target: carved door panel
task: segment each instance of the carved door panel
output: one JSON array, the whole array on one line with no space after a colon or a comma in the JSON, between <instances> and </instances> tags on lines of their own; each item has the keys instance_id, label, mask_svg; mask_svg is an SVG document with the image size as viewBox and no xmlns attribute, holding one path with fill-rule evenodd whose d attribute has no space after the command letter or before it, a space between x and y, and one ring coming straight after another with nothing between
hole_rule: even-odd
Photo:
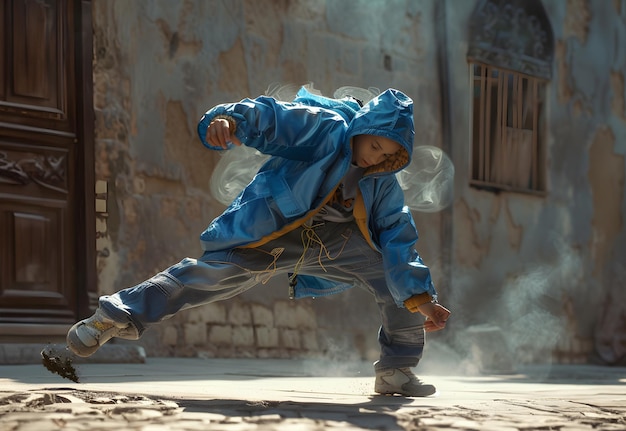
<instances>
[{"instance_id":1,"label":"carved door panel","mask_svg":"<svg viewBox=\"0 0 626 431\"><path fill-rule=\"evenodd\" d=\"M94 230L93 202L93 165L91 101L91 27L89 2L73 0L0 0L0 154L0 323L70 323L84 310L87 299L87 287L93 277L91 262L94 256L93 236L89 232Z\"/></svg>"}]
</instances>

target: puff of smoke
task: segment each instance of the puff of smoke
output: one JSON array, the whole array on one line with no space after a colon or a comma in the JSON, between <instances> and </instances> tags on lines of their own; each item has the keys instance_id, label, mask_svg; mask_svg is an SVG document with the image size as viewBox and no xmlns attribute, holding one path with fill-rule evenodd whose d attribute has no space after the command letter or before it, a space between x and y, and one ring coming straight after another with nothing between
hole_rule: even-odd
<instances>
[{"instance_id":1,"label":"puff of smoke","mask_svg":"<svg viewBox=\"0 0 626 431\"><path fill-rule=\"evenodd\" d=\"M408 167L398 173L397 178L404 192L407 206L413 210L423 212L437 212L445 208L452 202L455 170L453 163L444 151L438 147L423 145L414 148L411 162Z\"/></svg>"},{"instance_id":2,"label":"puff of smoke","mask_svg":"<svg viewBox=\"0 0 626 431\"><path fill-rule=\"evenodd\" d=\"M445 369L465 374L506 374L530 365L542 365L543 375L535 375L536 378L544 378L550 371L550 366L554 361L554 352L563 348L576 332L575 315L570 315L567 306L570 302L570 286L580 283L583 277L582 257L576 252L569 250L565 244L557 240L553 244L558 252L555 262L538 264L511 277L503 282L498 294L482 299L476 289L474 277L457 276L454 282L454 289L445 296L453 313L446 337L441 343L427 343L425 361L426 369L440 372ZM456 313L453 304L466 304L466 308ZM479 300L468 301L468 295ZM478 318L484 320L477 324L473 323Z\"/></svg>"},{"instance_id":3,"label":"puff of smoke","mask_svg":"<svg viewBox=\"0 0 626 431\"><path fill-rule=\"evenodd\" d=\"M559 341L565 337L569 337L575 329L570 326L574 323L563 318L568 286L574 285L577 280L581 280L583 267L580 256L573 252L566 252L562 247L557 262L552 265L541 265L517 277L506 285L502 297L502 306L508 315L507 322L509 327L507 331L509 344L521 362L539 362L550 363L552 359L551 353L558 347Z\"/></svg>"},{"instance_id":4,"label":"puff of smoke","mask_svg":"<svg viewBox=\"0 0 626 431\"><path fill-rule=\"evenodd\" d=\"M359 375L363 374L366 375L374 373L371 363L365 363L358 353L353 341L350 340L348 336L340 337L335 333L323 337L323 354L318 358L310 358L303 361L304 368L312 375L330 377L341 377Z\"/></svg>"},{"instance_id":5,"label":"puff of smoke","mask_svg":"<svg viewBox=\"0 0 626 431\"><path fill-rule=\"evenodd\" d=\"M222 155L215 168L212 174L209 186L212 196L221 203L226 206L230 204L253 178L267 158L269 157L252 148L243 145L221 153Z\"/></svg>"}]
</instances>

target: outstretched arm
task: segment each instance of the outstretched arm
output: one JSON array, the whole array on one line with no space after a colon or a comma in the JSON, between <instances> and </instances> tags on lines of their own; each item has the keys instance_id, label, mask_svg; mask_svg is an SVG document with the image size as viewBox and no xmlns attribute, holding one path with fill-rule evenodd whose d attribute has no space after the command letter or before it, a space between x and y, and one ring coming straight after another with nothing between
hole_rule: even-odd
<instances>
[{"instance_id":1,"label":"outstretched arm","mask_svg":"<svg viewBox=\"0 0 626 431\"><path fill-rule=\"evenodd\" d=\"M318 160L334 151L337 139L344 136L346 123L338 114L332 111L294 103L281 102L267 96L260 96L254 99L245 99L239 102L217 105L205 113L198 123L197 132L201 142L210 149L222 151L240 144L253 148L266 155L278 156L287 159L307 162ZM215 129L209 127L216 119L225 120L228 124L228 129L223 121L218 122ZM238 140L232 139L235 135Z\"/></svg>"}]
</instances>

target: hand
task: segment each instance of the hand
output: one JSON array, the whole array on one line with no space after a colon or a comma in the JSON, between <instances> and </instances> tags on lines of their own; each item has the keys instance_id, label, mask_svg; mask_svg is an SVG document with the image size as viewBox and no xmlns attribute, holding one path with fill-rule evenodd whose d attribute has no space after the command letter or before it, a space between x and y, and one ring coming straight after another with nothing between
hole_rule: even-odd
<instances>
[{"instance_id":1,"label":"hand","mask_svg":"<svg viewBox=\"0 0 626 431\"><path fill-rule=\"evenodd\" d=\"M437 303L428 302L419 306L418 311L425 316L426 316L426 320L424 326L426 332L432 332L440 330L445 328L448 319L451 313L448 309Z\"/></svg>"},{"instance_id":2,"label":"hand","mask_svg":"<svg viewBox=\"0 0 626 431\"><path fill-rule=\"evenodd\" d=\"M237 146L242 145L239 139L235 135L230 132L229 122L225 119L221 118L222 119L214 119L209 125L207 129L206 138L207 143L215 147L220 147L224 149L228 149L228 141Z\"/></svg>"}]
</instances>

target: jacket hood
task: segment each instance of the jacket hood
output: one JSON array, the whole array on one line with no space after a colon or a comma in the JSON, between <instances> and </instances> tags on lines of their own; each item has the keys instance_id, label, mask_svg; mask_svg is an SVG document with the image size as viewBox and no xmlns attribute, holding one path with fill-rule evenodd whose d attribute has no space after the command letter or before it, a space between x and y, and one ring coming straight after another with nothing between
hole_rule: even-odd
<instances>
[{"instance_id":1,"label":"jacket hood","mask_svg":"<svg viewBox=\"0 0 626 431\"><path fill-rule=\"evenodd\" d=\"M413 103L412 99L397 89L388 89L364 105L356 114L350 123L347 134L350 139L356 135L365 134L381 136L394 140L401 145L402 149L393 156L378 165L368 168L366 174L378 172L396 172L409 165L412 154L414 138Z\"/></svg>"},{"instance_id":2,"label":"jacket hood","mask_svg":"<svg viewBox=\"0 0 626 431\"><path fill-rule=\"evenodd\" d=\"M303 86L298 92L293 102L313 106L320 107L332 110L341 115L348 124L356 115L356 114L361 108L361 106L355 98L349 97L345 97L341 99L334 99L312 93Z\"/></svg>"}]
</instances>

